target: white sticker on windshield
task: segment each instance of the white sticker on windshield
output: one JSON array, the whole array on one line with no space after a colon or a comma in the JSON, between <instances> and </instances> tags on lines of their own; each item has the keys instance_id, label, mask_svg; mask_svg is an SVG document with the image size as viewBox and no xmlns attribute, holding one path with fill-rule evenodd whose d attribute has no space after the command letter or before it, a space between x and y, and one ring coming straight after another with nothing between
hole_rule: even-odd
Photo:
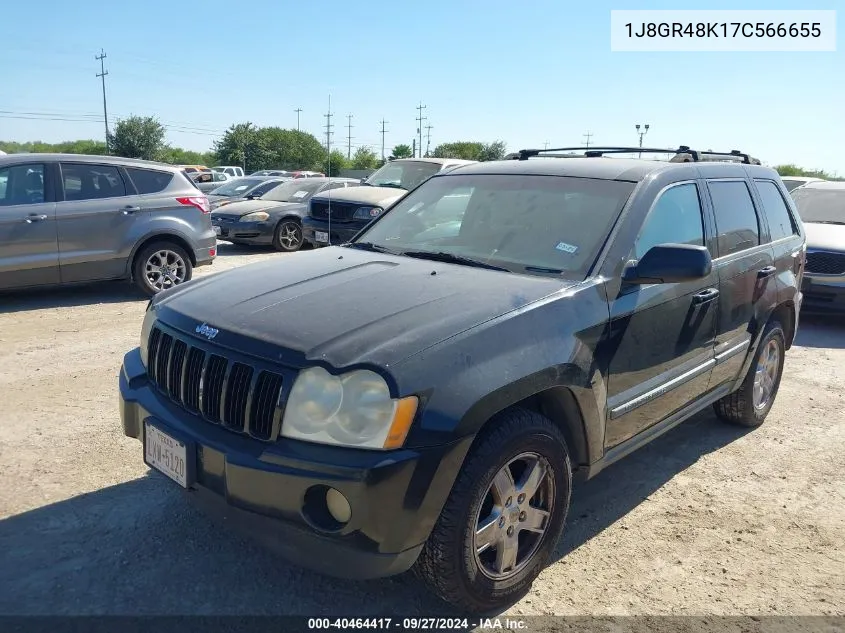
<instances>
[{"instance_id":1,"label":"white sticker on windshield","mask_svg":"<svg viewBox=\"0 0 845 633\"><path fill-rule=\"evenodd\" d=\"M244 186L239 186L235 188L235 191L242 191L246 189L247 189L247 185L242 185Z\"/></svg>"},{"instance_id":2,"label":"white sticker on windshield","mask_svg":"<svg viewBox=\"0 0 845 633\"><path fill-rule=\"evenodd\" d=\"M308 193L307 191L297 191L291 196L296 199L297 199L305 197Z\"/></svg>"},{"instance_id":3,"label":"white sticker on windshield","mask_svg":"<svg viewBox=\"0 0 845 633\"><path fill-rule=\"evenodd\" d=\"M412 213L418 210L425 205L424 204L423 202L419 202L411 207L412 208L408 209L407 213Z\"/></svg>"},{"instance_id":4,"label":"white sticker on windshield","mask_svg":"<svg viewBox=\"0 0 845 633\"><path fill-rule=\"evenodd\" d=\"M564 242L560 242L556 245L555 249L571 254L577 253L578 247Z\"/></svg>"}]
</instances>

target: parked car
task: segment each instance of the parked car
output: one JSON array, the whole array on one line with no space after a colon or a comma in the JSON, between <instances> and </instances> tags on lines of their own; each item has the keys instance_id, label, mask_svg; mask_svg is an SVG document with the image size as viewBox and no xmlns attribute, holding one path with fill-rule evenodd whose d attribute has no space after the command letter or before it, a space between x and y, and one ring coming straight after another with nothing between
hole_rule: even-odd
<instances>
[{"instance_id":1,"label":"parked car","mask_svg":"<svg viewBox=\"0 0 845 633\"><path fill-rule=\"evenodd\" d=\"M270 176L283 177L292 178L292 172L281 170L260 170L252 173L250 176Z\"/></svg>"},{"instance_id":2,"label":"parked car","mask_svg":"<svg viewBox=\"0 0 845 633\"><path fill-rule=\"evenodd\" d=\"M160 163L114 157L61 154L15 154L0 157L0 219L0 290L116 279L130 279L146 294L151 295L190 280L194 267L211 264L216 255L216 241L210 218L210 208L206 198L178 168Z\"/></svg>"},{"instance_id":3,"label":"parked car","mask_svg":"<svg viewBox=\"0 0 845 633\"><path fill-rule=\"evenodd\" d=\"M796 188L809 183L818 182L825 182L824 179L817 178L805 177L783 176L782 180L788 191L790 192Z\"/></svg>"},{"instance_id":4,"label":"parked car","mask_svg":"<svg viewBox=\"0 0 845 633\"><path fill-rule=\"evenodd\" d=\"M220 187L222 183L230 181L230 177L224 173L214 171L210 173L201 173L192 178L196 184L198 189L205 193L209 193L214 190Z\"/></svg>"},{"instance_id":5,"label":"parked car","mask_svg":"<svg viewBox=\"0 0 845 633\"><path fill-rule=\"evenodd\" d=\"M802 290L804 295L803 310L807 312L838 314L845 313L845 182L819 180L805 184L790 191L804 225L807 237L807 258Z\"/></svg>"},{"instance_id":6,"label":"parked car","mask_svg":"<svg viewBox=\"0 0 845 633\"><path fill-rule=\"evenodd\" d=\"M261 195L281 183L291 179L287 178L271 177L255 177L250 176L242 178L231 180L210 191L208 197L213 210L229 204Z\"/></svg>"},{"instance_id":7,"label":"parked car","mask_svg":"<svg viewBox=\"0 0 845 633\"><path fill-rule=\"evenodd\" d=\"M362 182L360 187L329 192L313 197L310 203L309 213L302 223L305 240L319 246L342 243L350 239L393 203L402 198L407 192L441 171L473 162L459 159L427 158L399 159L387 163Z\"/></svg>"},{"instance_id":8,"label":"parked car","mask_svg":"<svg viewBox=\"0 0 845 633\"><path fill-rule=\"evenodd\" d=\"M291 173L291 177L295 179L300 178L320 178L325 177L325 174L321 172L309 171L295 171Z\"/></svg>"},{"instance_id":9,"label":"parked car","mask_svg":"<svg viewBox=\"0 0 845 633\"><path fill-rule=\"evenodd\" d=\"M192 175L201 172L211 172L211 169L203 165L177 165L177 167Z\"/></svg>"},{"instance_id":10,"label":"parked car","mask_svg":"<svg viewBox=\"0 0 845 633\"><path fill-rule=\"evenodd\" d=\"M711 404L724 421L746 427L762 425L773 404L798 323L805 237L792 202L775 170L758 165L598 158L532 160L543 150L532 150L513 160L464 165L435 174L380 216L348 244L236 268L163 294L152 301L143 321L140 346L125 356L119 382L123 433L142 441L145 461L189 491L187 498L275 547L294 562L328 574L350 578L388 577L413 567L433 591L465 612L500 611L525 592L557 548L568 512L573 480L592 476ZM446 197L470 194L458 234L428 238L426 216Z\"/></svg>"},{"instance_id":11,"label":"parked car","mask_svg":"<svg viewBox=\"0 0 845 633\"><path fill-rule=\"evenodd\" d=\"M272 245L277 251L292 252L299 250L304 243L302 232L301 221L308 211L308 202L313 195L331 190L360 185L360 180L341 178L309 178L306 182L300 179L284 182L259 195L255 195L250 199L227 205L224 210L215 210L212 214L212 221L219 239L240 245Z\"/></svg>"},{"instance_id":12,"label":"parked car","mask_svg":"<svg viewBox=\"0 0 845 633\"><path fill-rule=\"evenodd\" d=\"M242 167L238 166L220 166L211 168L214 171L218 171L224 173L232 178L237 178L244 177L244 171Z\"/></svg>"}]
</instances>

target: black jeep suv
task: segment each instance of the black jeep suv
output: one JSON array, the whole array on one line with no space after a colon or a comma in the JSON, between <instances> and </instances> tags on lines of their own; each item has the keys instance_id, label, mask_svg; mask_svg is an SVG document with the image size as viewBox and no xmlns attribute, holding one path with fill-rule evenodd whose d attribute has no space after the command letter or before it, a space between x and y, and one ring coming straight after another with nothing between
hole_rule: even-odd
<instances>
[{"instance_id":1,"label":"black jeep suv","mask_svg":"<svg viewBox=\"0 0 845 633\"><path fill-rule=\"evenodd\" d=\"M421 183L349 243L239 268L162 292L153 299L144 318L140 347L126 354L118 383L124 434L142 441L145 462L185 487L189 498L269 543L297 563L336 576L368 578L397 574L413 567L439 596L470 612L498 609L520 597L547 563L564 528L574 478L591 476L709 405L726 422L753 427L762 423L772 407L798 323L805 252L803 226L777 173L737 152L721 163L683 146L671 160L632 160L593 148L577 158L550 158L528 149L507 160L462 166ZM445 199L452 216L438 212Z\"/></svg>"}]
</instances>

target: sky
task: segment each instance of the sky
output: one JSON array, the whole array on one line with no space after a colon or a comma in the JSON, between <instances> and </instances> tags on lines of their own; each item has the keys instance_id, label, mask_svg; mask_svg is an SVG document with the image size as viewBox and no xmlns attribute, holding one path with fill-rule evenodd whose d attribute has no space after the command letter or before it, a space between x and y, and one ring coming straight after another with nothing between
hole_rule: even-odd
<instances>
[{"instance_id":1,"label":"sky","mask_svg":"<svg viewBox=\"0 0 845 633\"><path fill-rule=\"evenodd\" d=\"M416 138L418 106L423 104L423 145L461 140L504 141L509 148L582 145L588 132L591 144L637 145L636 123L651 125L643 144L655 147L689 146L717 150L741 149L769 164L791 163L845 174L845 124L845 42L834 52L776 53L654 53L610 52L610 10L697 8L681 2L525 0L326 1L311 3L275 0L181 2L154 0L124 2L40 0L36 3L4 2L0 31L0 141L56 141L104 137L99 52L104 49L109 121L132 115L153 115L166 125L169 144L199 151L208 150L229 125L240 122L295 128L300 107L300 127L323 140L330 98L333 125L332 146L346 151L351 113L351 151L364 144L381 154L381 121L386 119L386 150ZM788 3L777 0L741 3L709 0L700 9L844 9L845 0ZM836 40L843 42L840 17Z\"/></svg>"}]
</instances>

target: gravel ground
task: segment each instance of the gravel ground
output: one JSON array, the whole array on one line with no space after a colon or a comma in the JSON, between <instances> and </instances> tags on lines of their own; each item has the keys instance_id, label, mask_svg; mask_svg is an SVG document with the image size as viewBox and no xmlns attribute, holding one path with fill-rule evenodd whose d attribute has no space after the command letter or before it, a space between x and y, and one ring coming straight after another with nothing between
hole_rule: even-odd
<instances>
[{"instance_id":1,"label":"gravel ground","mask_svg":"<svg viewBox=\"0 0 845 633\"><path fill-rule=\"evenodd\" d=\"M136 346L145 302L122 283L0 297L0 614L237 614L432 615L442 610L411 577L356 583L326 578L292 566L213 524L186 507L176 486L143 465L140 443L122 436L117 409L117 377L123 353ZM765 425L750 432L720 424L708 410L576 489L567 531L557 549L558 559L543 572L532 589L508 614L608 615L802 615L845 614L845 494L842 459L845 454L845 324L804 318L795 347L789 353L779 397ZM197 272L202 276L253 261L288 256L222 245L215 265Z\"/></svg>"}]
</instances>

